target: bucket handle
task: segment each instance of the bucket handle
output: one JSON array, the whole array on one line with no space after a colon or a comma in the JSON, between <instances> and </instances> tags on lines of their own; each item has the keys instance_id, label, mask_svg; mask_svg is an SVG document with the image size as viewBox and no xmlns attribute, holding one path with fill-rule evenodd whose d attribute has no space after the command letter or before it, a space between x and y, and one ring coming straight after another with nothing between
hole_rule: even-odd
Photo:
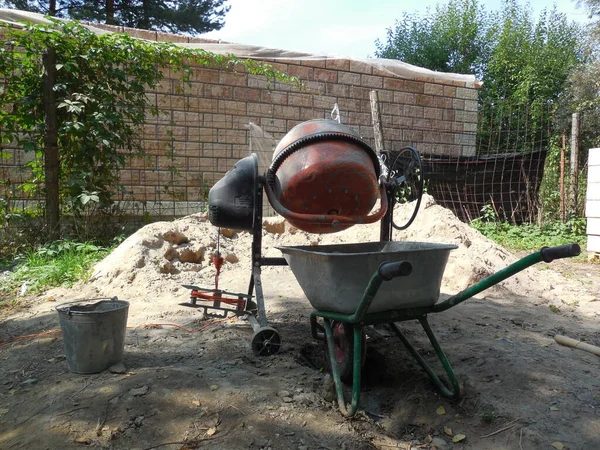
<instances>
[{"instance_id":1,"label":"bucket handle","mask_svg":"<svg viewBox=\"0 0 600 450\"><path fill-rule=\"evenodd\" d=\"M63 303L55 307L56 312L62 312L71 315L71 312L70 307L64 307L67 305L71 305L77 303L81 303L82 301L80 298L79 300L75 300L70 302ZM117 296L114 296L111 298L106 297L102 298L85 299L86 302L97 301L109 300L110 301L117 301L119 300Z\"/></svg>"},{"instance_id":2,"label":"bucket handle","mask_svg":"<svg viewBox=\"0 0 600 450\"><path fill-rule=\"evenodd\" d=\"M381 201L379 210L371 215L361 216L356 218L336 215L322 215L295 213L284 207L277 199L271 186L268 182L264 184L266 194L269 201L277 213L281 215L286 219L313 224L330 224L335 228L342 224L346 225L367 224L373 223L381 219L387 211L388 206L387 195L385 185L381 184L380 189L380 197Z\"/></svg>"}]
</instances>

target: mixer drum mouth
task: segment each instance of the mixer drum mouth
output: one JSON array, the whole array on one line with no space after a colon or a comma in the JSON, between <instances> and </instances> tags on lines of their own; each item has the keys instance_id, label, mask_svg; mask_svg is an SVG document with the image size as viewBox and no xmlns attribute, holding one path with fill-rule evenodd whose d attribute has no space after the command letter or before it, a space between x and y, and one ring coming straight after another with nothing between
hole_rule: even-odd
<instances>
[{"instance_id":1,"label":"mixer drum mouth","mask_svg":"<svg viewBox=\"0 0 600 450\"><path fill-rule=\"evenodd\" d=\"M256 201L258 181L258 160L256 154L251 155L238 161L230 171L209 190L209 219L212 225L222 227L248 231L254 228L256 220Z\"/></svg>"},{"instance_id":2,"label":"mixer drum mouth","mask_svg":"<svg viewBox=\"0 0 600 450\"><path fill-rule=\"evenodd\" d=\"M265 188L269 201L275 210L296 227L304 231L314 233L330 233L340 231L359 223L371 223L380 219L386 213L387 205L384 186L379 186L380 165L377 156L370 146L361 139L359 134L347 126L332 120L318 119L301 123L292 129L280 142L275 150L272 163L267 172L267 182ZM380 194L382 199L379 211L369 216Z\"/></svg>"}]
</instances>

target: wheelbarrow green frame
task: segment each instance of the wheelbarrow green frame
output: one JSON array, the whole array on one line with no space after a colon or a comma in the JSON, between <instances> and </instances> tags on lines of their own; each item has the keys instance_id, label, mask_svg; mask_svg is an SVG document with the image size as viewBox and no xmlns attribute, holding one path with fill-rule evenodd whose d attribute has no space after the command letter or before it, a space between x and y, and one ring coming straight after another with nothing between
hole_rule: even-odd
<instances>
[{"instance_id":1,"label":"wheelbarrow green frame","mask_svg":"<svg viewBox=\"0 0 600 450\"><path fill-rule=\"evenodd\" d=\"M335 385L339 408L343 416L350 417L356 413L360 400L362 339L364 327L369 325L388 324L394 331L412 355L423 368L443 395L451 399L460 397L460 387L456 376L446 356L438 342L427 320L428 314L443 312L539 262L550 262L556 259L580 255L580 248L576 243L562 246L550 248L546 247L521 259L442 302L429 307L422 307L370 313L368 311L382 283L398 276L409 276L412 268L408 262L383 263L372 276L354 313L348 314L325 311L313 311L310 317L312 334L315 339L326 340L331 370ZM354 350L353 354L352 393L351 404L347 404L344 396L339 368L335 358L332 321L344 322L352 325ZM430 341L448 377L449 384L445 384L402 333L395 322L418 320ZM319 317L323 319L323 327L316 321Z\"/></svg>"}]
</instances>

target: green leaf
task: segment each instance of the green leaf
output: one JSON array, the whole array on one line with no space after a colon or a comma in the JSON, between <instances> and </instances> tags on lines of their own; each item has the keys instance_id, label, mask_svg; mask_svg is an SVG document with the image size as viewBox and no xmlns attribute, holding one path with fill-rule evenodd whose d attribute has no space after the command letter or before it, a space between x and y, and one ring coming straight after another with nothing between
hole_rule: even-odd
<instances>
[{"instance_id":1,"label":"green leaf","mask_svg":"<svg viewBox=\"0 0 600 450\"><path fill-rule=\"evenodd\" d=\"M32 142L28 142L23 145L23 149L26 151L36 151L37 147L38 146L34 143Z\"/></svg>"},{"instance_id":2,"label":"green leaf","mask_svg":"<svg viewBox=\"0 0 600 450\"><path fill-rule=\"evenodd\" d=\"M462 434L456 434L452 439L453 442L456 443L460 442L466 439L466 435Z\"/></svg>"}]
</instances>

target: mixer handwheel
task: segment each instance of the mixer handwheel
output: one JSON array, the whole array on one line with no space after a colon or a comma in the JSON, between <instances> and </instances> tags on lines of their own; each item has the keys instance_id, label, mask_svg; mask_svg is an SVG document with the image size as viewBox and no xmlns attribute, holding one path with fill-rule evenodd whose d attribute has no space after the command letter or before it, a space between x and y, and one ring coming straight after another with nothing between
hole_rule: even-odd
<instances>
[{"instance_id":1,"label":"mixer handwheel","mask_svg":"<svg viewBox=\"0 0 600 450\"><path fill-rule=\"evenodd\" d=\"M424 189L424 185L421 159L419 153L412 147L408 146L396 151L390 152L388 155L390 164L388 176L388 182L391 182L393 187L391 203L392 208L397 203L407 203L414 202L414 209L402 225L398 225L392 220L392 226L398 230L403 230L409 227L416 217L421 201Z\"/></svg>"},{"instance_id":2,"label":"mixer handwheel","mask_svg":"<svg viewBox=\"0 0 600 450\"><path fill-rule=\"evenodd\" d=\"M253 352L256 356L267 356L276 354L279 350L281 346L281 339L279 333L274 329L270 327L262 327L253 336L251 344Z\"/></svg>"}]
</instances>

